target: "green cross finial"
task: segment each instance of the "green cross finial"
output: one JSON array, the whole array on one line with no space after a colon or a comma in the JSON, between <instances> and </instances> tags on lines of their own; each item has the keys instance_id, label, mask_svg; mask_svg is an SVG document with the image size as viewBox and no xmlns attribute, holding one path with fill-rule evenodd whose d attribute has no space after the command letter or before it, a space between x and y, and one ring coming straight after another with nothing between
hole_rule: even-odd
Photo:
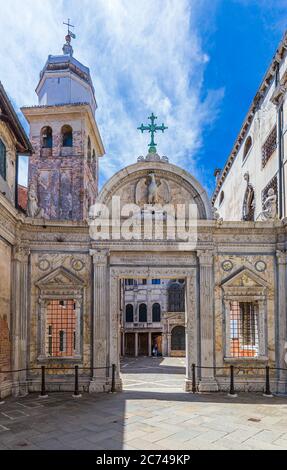
<instances>
[{"instance_id":1,"label":"green cross finial","mask_svg":"<svg viewBox=\"0 0 287 470\"><path fill-rule=\"evenodd\" d=\"M150 119L151 123L152 124L147 125L143 125L143 123L140 127L136 128L142 132L147 131L151 134L151 141L149 145L149 153L156 153L156 148L157 144L154 141L154 135L157 131L161 131L164 132L164 131L169 128L167 127L163 124L161 126L157 126L154 121L158 118L152 113L152 115L147 119Z\"/></svg>"}]
</instances>

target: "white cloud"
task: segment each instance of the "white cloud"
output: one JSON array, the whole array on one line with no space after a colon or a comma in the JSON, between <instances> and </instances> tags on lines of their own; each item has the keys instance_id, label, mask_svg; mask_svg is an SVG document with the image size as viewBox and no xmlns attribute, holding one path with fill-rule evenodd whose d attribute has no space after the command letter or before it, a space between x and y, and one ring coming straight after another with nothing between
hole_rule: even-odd
<instances>
[{"instance_id":1,"label":"white cloud","mask_svg":"<svg viewBox=\"0 0 287 470\"><path fill-rule=\"evenodd\" d=\"M152 111L158 115L159 123L164 122L169 128L165 135L157 135L159 154L168 155L171 161L183 166L196 174L197 170L196 153L202 144L203 129L216 118L219 104L223 94L222 90L206 91L206 98L202 100L203 73L209 58L202 49L200 34L200 16L206 13L206 3L195 0L80 0L61 1L15 0L8 2L0 0L1 16L6 19L2 31L0 57L1 63L1 80L18 106L36 103L36 96L34 92L40 71L48 55L60 53L65 32L62 22L68 15L76 25L77 38L73 43L75 57L90 67L99 107L96 115L107 153L101 161L102 178L106 179L123 166L135 162L137 157L147 152L148 136L139 134L136 127L146 120Z\"/></svg>"}]
</instances>

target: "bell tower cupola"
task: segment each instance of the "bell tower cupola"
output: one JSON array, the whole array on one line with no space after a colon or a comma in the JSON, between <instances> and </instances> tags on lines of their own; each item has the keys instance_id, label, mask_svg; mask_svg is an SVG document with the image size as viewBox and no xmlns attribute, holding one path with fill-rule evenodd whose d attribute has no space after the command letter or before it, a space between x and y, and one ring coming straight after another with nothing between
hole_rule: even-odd
<instances>
[{"instance_id":1,"label":"bell tower cupola","mask_svg":"<svg viewBox=\"0 0 287 470\"><path fill-rule=\"evenodd\" d=\"M95 200L98 190L98 170L99 160L105 153L95 116L97 106L94 87L92 81L89 68L74 58L71 41L77 37L70 29L75 27L68 22L68 31L63 48L63 54L57 55L49 55L45 65L40 74L40 79L36 91L38 98L38 106L21 108L30 125L30 138L33 146L34 152L29 161L29 188L36 193L38 199L39 211L46 219L82 221L88 217L89 207Z\"/></svg>"},{"instance_id":2,"label":"bell tower cupola","mask_svg":"<svg viewBox=\"0 0 287 470\"><path fill-rule=\"evenodd\" d=\"M71 43L72 39L77 36L69 30L73 26L68 22L68 33L65 38L65 43L62 48L63 54L59 55L49 55L45 65L40 74L40 79L36 90L39 105L51 105L81 103L86 102L90 104L93 112L96 111L97 105L95 97L95 93L91 77L89 68L85 66L73 57L73 48Z\"/></svg>"}]
</instances>

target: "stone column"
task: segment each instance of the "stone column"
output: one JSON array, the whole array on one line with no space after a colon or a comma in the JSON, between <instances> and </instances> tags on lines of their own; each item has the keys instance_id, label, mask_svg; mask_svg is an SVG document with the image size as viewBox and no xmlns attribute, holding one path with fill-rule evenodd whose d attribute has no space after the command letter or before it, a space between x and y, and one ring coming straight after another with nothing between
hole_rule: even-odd
<instances>
[{"instance_id":1,"label":"stone column","mask_svg":"<svg viewBox=\"0 0 287 470\"><path fill-rule=\"evenodd\" d=\"M136 332L135 335L135 357L138 357L138 332Z\"/></svg>"},{"instance_id":2,"label":"stone column","mask_svg":"<svg viewBox=\"0 0 287 470\"><path fill-rule=\"evenodd\" d=\"M200 310L200 351L201 367L212 367L209 369L201 368L201 378L199 386L199 391L218 391L218 386L214 375L214 371L212 368L214 365L214 345L215 341L214 320L214 284L213 261L213 252L206 250L197 252L199 260L199 268Z\"/></svg>"},{"instance_id":3,"label":"stone column","mask_svg":"<svg viewBox=\"0 0 287 470\"><path fill-rule=\"evenodd\" d=\"M277 297L278 301L277 320L277 329L276 327L278 341L277 344L278 344L276 352L277 359L276 361L277 367L283 368L287 367L286 358L287 360L287 305L286 296L287 274L287 253L278 250L276 253L277 261ZM286 392L286 375L285 371L280 371L279 376L279 385L278 383L279 392Z\"/></svg>"},{"instance_id":4,"label":"stone column","mask_svg":"<svg viewBox=\"0 0 287 470\"><path fill-rule=\"evenodd\" d=\"M150 357L152 354L152 350L151 352L152 347L151 334L151 332L148 332L148 356Z\"/></svg>"},{"instance_id":5,"label":"stone column","mask_svg":"<svg viewBox=\"0 0 287 470\"><path fill-rule=\"evenodd\" d=\"M12 370L27 369L27 343L28 299L28 263L30 251L27 247L15 246L13 251L12 274ZM27 371L13 374L13 395L25 394L28 391L26 382L27 378Z\"/></svg>"},{"instance_id":6,"label":"stone column","mask_svg":"<svg viewBox=\"0 0 287 470\"><path fill-rule=\"evenodd\" d=\"M109 364L108 333L109 320L108 295L109 278L108 271L108 256L109 254L107 250L91 250L90 253L93 258L94 271L93 288L93 344L93 367L103 367L112 366ZM109 381L107 375L107 371L103 369L93 371L93 379L90 385L90 391L104 391L109 385Z\"/></svg>"}]
</instances>

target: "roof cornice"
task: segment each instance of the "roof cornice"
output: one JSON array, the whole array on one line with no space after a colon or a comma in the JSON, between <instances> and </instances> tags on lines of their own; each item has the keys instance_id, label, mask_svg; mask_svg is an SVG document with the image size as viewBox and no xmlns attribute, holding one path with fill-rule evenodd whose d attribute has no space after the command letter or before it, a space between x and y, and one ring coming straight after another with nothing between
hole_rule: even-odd
<instances>
[{"instance_id":1,"label":"roof cornice","mask_svg":"<svg viewBox=\"0 0 287 470\"><path fill-rule=\"evenodd\" d=\"M232 150L226 162L219 178L212 197L213 205L220 191L222 185L237 155L243 141L244 140L252 122L255 114L262 100L265 96L274 78L277 66L281 63L286 54L287 48L287 31L286 31L278 47L270 65L260 85L243 122L242 126L233 146Z\"/></svg>"},{"instance_id":2,"label":"roof cornice","mask_svg":"<svg viewBox=\"0 0 287 470\"><path fill-rule=\"evenodd\" d=\"M6 122L15 137L16 137L17 143L16 147L18 152L24 154L30 154L34 151L28 137L22 125L12 104L1 82L0 83L0 109L0 121Z\"/></svg>"}]
</instances>

